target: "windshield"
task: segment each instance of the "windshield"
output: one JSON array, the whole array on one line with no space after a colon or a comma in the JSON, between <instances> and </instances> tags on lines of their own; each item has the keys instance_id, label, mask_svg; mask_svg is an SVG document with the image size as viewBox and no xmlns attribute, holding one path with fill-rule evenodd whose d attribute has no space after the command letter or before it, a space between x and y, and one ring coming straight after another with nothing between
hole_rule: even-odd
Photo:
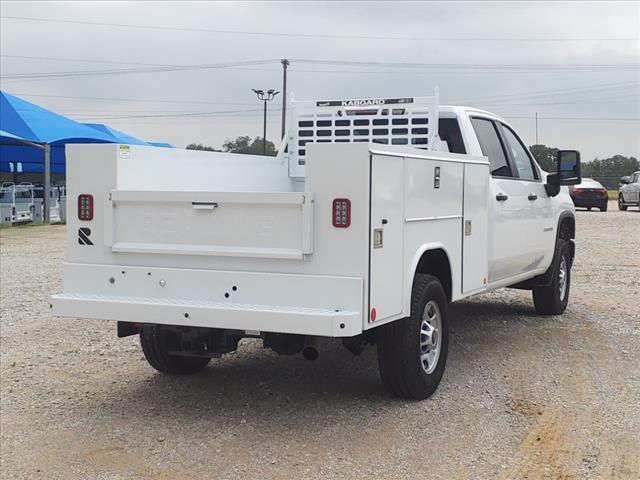
<instances>
[{"instance_id":1,"label":"windshield","mask_svg":"<svg viewBox=\"0 0 640 480\"><path fill-rule=\"evenodd\" d=\"M31 190L26 190L24 191L16 191L16 199L27 199L31 200L33 196Z\"/></svg>"}]
</instances>

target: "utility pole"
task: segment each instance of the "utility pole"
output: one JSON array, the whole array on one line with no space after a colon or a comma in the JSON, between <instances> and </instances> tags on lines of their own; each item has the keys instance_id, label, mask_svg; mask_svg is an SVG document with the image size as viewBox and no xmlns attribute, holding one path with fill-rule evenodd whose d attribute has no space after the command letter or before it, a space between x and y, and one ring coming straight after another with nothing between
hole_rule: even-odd
<instances>
[{"instance_id":1,"label":"utility pole","mask_svg":"<svg viewBox=\"0 0 640 480\"><path fill-rule=\"evenodd\" d=\"M282 91L283 95L282 108L281 131L281 138L283 139L285 134L286 126L286 113L287 91L287 69L290 63L288 59L280 59L283 67L283 82Z\"/></svg>"},{"instance_id":2,"label":"utility pole","mask_svg":"<svg viewBox=\"0 0 640 480\"><path fill-rule=\"evenodd\" d=\"M43 220L45 224L50 224L50 168L51 144L44 144L44 174L43 197Z\"/></svg>"},{"instance_id":3,"label":"utility pole","mask_svg":"<svg viewBox=\"0 0 640 480\"><path fill-rule=\"evenodd\" d=\"M267 102L273 100L277 94L281 92L270 89L266 91L255 89L251 90L256 94L258 99L263 102L264 106L263 131L263 155L266 155L266 131L267 109Z\"/></svg>"},{"instance_id":4,"label":"utility pole","mask_svg":"<svg viewBox=\"0 0 640 480\"><path fill-rule=\"evenodd\" d=\"M535 113L535 142L537 146L538 144L538 115L536 111Z\"/></svg>"}]
</instances>

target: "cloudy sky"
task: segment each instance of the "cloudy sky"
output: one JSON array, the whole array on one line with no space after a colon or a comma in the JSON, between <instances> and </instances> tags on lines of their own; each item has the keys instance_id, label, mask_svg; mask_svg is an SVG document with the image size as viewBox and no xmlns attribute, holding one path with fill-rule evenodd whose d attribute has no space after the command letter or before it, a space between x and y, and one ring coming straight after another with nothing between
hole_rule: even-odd
<instances>
[{"instance_id":1,"label":"cloudy sky","mask_svg":"<svg viewBox=\"0 0 640 480\"><path fill-rule=\"evenodd\" d=\"M263 114L251 88L282 88L281 58L291 58L289 88L297 99L327 99L430 95L438 85L442 103L473 105L505 116L529 144L535 143L535 112L539 117L539 141L544 144L582 150L585 159L619 154L640 156L640 2L298 2L23 2L1 1L1 89L81 121L105 123L145 140L166 141L180 147L192 142L220 146L225 139L242 135L261 135ZM279 98L270 105L268 138L276 141L280 133Z\"/></svg>"}]
</instances>

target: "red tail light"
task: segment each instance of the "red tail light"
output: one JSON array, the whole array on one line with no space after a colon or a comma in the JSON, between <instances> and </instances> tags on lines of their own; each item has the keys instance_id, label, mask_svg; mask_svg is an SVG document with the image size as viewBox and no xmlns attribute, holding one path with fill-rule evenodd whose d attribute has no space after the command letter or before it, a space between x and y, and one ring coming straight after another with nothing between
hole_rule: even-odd
<instances>
[{"instance_id":1,"label":"red tail light","mask_svg":"<svg viewBox=\"0 0 640 480\"><path fill-rule=\"evenodd\" d=\"M351 203L349 199L345 198L337 198L333 200L332 215L332 222L334 227L339 228L346 228L350 226L350 217Z\"/></svg>"},{"instance_id":2,"label":"red tail light","mask_svg":"<svg viewBox=\"0 0 640 480\"><path fill-rule=\"evenodd\" d=\"M583 191L579 188L574 188L576 187L572 188L570 192L572 195L579 196L582 192Z\"/></svg>"},{"instance_id":3,"label":"red tail light","mask_svg":"<svg viewBox=\"0 0 640 480\"><path fill-rule=\"evenodd\" d=\"M600 192L600 193L603 198L608 197L608 192L607 190L603 188Z\"/></svg>"},{"instance_id":4,"label":"red tail light","mask_svg":"<svg viewBox=\"0 0 640 480\"><path fill-rule=\"evenodd\" d=\"M82 194L78 196L78 217L80 220L89 221L93 219L93 196L89 194Z\"/></svg>"}]
</instances>

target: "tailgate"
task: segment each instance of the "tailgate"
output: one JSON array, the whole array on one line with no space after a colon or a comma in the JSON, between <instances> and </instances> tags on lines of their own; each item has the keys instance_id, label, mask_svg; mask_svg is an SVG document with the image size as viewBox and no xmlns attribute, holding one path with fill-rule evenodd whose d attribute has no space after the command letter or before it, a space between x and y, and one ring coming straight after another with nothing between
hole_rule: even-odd
<instances>
[{"instance_id":1,"label":"tailgate","mask_svg":"<svg viewBox=\"0 0 640 480\"><path fill-rule=\"evenodd\" d=\"M313 211L312 194L305 192L232 192L112 190L105 206L105 245L111 247L113 252L226 256L294 259L302 259L304 255L312 253L312 237Z\"/></svg>"}]
</instances>

